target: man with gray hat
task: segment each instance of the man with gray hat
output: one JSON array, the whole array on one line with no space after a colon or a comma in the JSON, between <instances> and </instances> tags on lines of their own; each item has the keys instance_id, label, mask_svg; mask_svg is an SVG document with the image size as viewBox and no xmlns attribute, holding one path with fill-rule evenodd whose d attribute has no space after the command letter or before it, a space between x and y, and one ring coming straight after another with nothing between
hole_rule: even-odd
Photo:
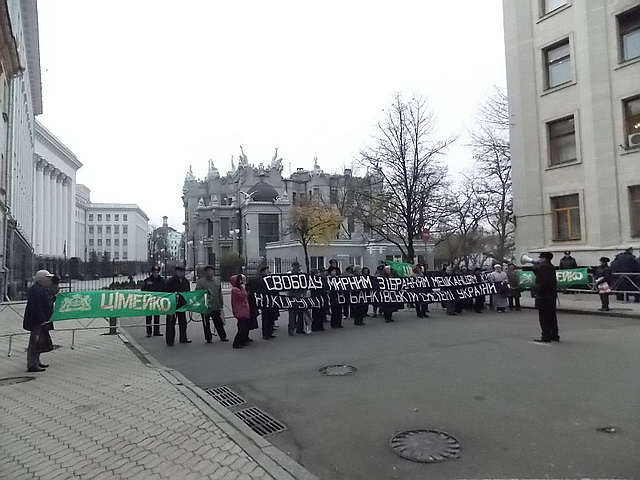
<instances>
[{"instance_id":1,"label":"man with gray hat","mask_svg":"<svg viewBox=\"0 0 640 480\"><path fill-rule=\"evenodd\" d=\"M214 276L215 270L213 265L208 265L203 268L204 276L197 280L196 290L208 290L209 300L210 312L206 314L202 314L202 322L204 331L204 335L207 343L212 343L211 319L213 321L214 327L219 337L222 342L228 342L227 335L224 326L224 322L222 317L223 303L223 297L221 283L220 279Z\"/></svg>"},{"instance_id":2,"label":"man with gray hat","mask_svg":"<svg viewBox=\"0 0 640 480\"><path fill-rule=\"evenodd\" d=\"M48 366L40 362L40 352L35 347L36 338L45 331L49 331L50 320L53 310L53 298L49 291L51 287L52 283L53 274L46 270L40 270L35 274L34 284L28 289L27 298L27 303L24 315L23 324L23 328L31 332L27 352L27 362L28 372L43 372Z\"/></svg>"}]
</instances>

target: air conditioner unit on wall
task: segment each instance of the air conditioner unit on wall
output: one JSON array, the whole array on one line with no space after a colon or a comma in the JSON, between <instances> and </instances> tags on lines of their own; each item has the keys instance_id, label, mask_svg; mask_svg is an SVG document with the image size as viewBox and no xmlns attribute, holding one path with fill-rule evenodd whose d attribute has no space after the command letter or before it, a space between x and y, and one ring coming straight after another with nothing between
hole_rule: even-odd
<instances>
[{"instance_id":1,"label":"air conditioner unit on wall","mask_svg":"<svg viewBox=\"0 0 640 480\"><path fill-rule=\"evenodd\" d=\"M628 147L631 148L636 147L640 147L640 133L634 133L628 135Z\"/></svg>"}]
</instances>

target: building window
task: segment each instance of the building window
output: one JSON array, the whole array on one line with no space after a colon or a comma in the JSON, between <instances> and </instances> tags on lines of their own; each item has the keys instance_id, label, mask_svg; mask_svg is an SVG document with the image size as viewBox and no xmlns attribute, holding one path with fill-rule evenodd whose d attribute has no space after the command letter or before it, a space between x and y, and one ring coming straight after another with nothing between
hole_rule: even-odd
<instances>
[{"instance_id":1,"label":"building window","mask_svg":"<svg viewBox=\"0 0 640 480\"><path fill-rule=\"evenodd\" d=\"M310 258L310 267L311 269L324 270L324 257L322 256L313 256L311 257Z\"/></svg>"},{"instance_id":2,"label":"building window","mask_svg":"<svg viewBox=\"0 0 640 480\"><path fill-rule=\"evenodd\" d=\"M575 121L573 116L555 121L547 124L548 136L550 165L557 165L575 161L577 158L576 145Z\"/></svg>"},{"instance_id":3,"label":"building window","mask_svg":"<svg viewBox=\"0 0 640 480\"><path fill-rule=\"evenodd\" d=\"M123 214L123 221L128 221L128 216L127 214Z\"/></svg>"},{"instance_id":4,"label":"building window","mask_svg":"<svg viewBox=\"0 0 640 480\"><path fill-rule=\"evenodd\" d=\"M628 148L640 147L640 97L636 97L624 101L625 129L627 136L627 144Z\"/></svg>"},{"instance_id":5,"label":"building window","mask_svg":"<svg viewBox=\"0 0 640 480\"><path fill-rule=\"evenodd\" d=\"M114 221L119 221L119 216L121 215L117 214L114 214Z\"/></svg>"},{"instance_id":6,"label":"building window","mask_svg":"<svg viewBox=\"0 0 640 480\"><path fill-rule=\"evenodd\" d=\"M279 241L279 214L258 214L258 228L259 254L262 256L266 256L266 243L271 242Z\"/></svg>"},{"instance_id":7,"label":"building window","mask_svg":"<svg viewBox=\"0 0 640 480\"><path fill-rule=\"evenodd\" d=\"M97 246L100 247L102 246L102 239L97 239Z\"/></svg>"},{"instance_id":8,"label":"building window","mask_svg":"<svg viewBox=\"0 0 640 480\"><path fill-rule=\"evenodd\" d=\"M89 221L93 221L93 214L89 214Z\"/></svg>"},{"instance_id":9,"label":"building window","mask_svg":"<svg viewBox=\"0 0 640 480\"><path fill-rule=\"evenodd\" d=\"M230 236L230 218L220 218L220 237L223 238L229 238Z\"/></svg>"},{"instance_id":10,"label":"building window","mask_svg":"<svg viewBox=\"0 0 640 480\"><path fill-rule=\"evenodd\" d=\"M93 239L89 239L89 246L92 247L94 246L94 241Z\"/></svg>"},{"instance_id":11,"label":"building window","mask_svg":"<svg viewBox=\"0 0 640 480\"><path fill-rule=\"evenodd\" d=\"M102 214L97 214L97 221L102 221Z\"/></svg>"},{"instance_id":12,"label":"building window","mask_svg":"<svg viewBox=\"0 0 640 480\"><path fill-rule=\"evenodd\" d=\"M94 234L94 228L93 226L89 226L89 234Z\"/></svg>"},{"instance_id":13,"label":"building window","mask_svg":"<svg viewBox=\"0 0 640 480\"><path fill-rule=\"evenodd\" d=\"M554 227L554 240L558 241L571 240L577 240L581 238L580 215L579 198L578 194L555 197L551 198L553 211Z\"/></svg>"},{"instance_id":14,"label":"building window","mask_svg":"<svg viewBox=\"0 0 640 480\"><path fill-rule=\"evenodd\" d=\"M120 227L119 225L115 225L114 228L114 234L119 234L120 232Z\"/></svg>"},{"instance_id":15,"label":"building window","mask_svg":"<svg viewBox=\"0 0 640 480\"><path fill-rule=\"evenodd\" d=\"M123 246L127 246L128 242L128 241L126 238L122 240L122 244Z\"/></svg>"},{"instance_id":16,"label":"building window","mask_svg":"<svg viewBox=\"0 0 640 480\"><path fill-rule=\"evenodd\" d=\"M124 225L122 228L122 232L123 234L127 234L128 232L128 226Z\"/></svg>"},{"instance_id":17,"label":"building window","mask_svg":"<svg viewBox=\"0 0 640 480\"><path fill-rule=\"evenodd\" d=\"M629 187L629 205L630 215L631 237L640 237L640 185L637 185Z\"/></svg>"},{"instance_id":18,"label":"building window","mask_svg":"<svg viewBox=\"0 0 640 480\"><path fill-rule=\"evenodd\" d=\"M640 5L617 16L620 50L620 60L624 62L640 57Z\"/></svg>"},{"instance_id":19,"label":"building window","mask_svg":"<svg viewBox=\"0 0 640 480\"><path fill-rule=\"evenodd\" d=\"M124 260L128 260L128 254L125 250L123 253L122 259Z\"/></svg>"},{"instance_id":20,"label":"building window","mask_svg":"<svg viewBox=\"0 0 640 480\"><path fill-rule=\"evenodd\" d=\"M106 226L106 234L111 234L111 226Z\"/></svg>"},{"instance_id":21,"label":"building window","mask_svg":"<svg viewBox=\"0 0 640 480\"><path fill-rule=\"evenodd\" d=\"M111 239L106 239L106 246L111 246Z\"/></svg>"},{"instance_id":22,"label":"building window","mask_svg":"<svg viewBox=\"0 0 640 480\"><path fill-rule=\"evenodd\" d=\"M111 221L111 216L110 214L106 214L106 219L107 223L109 221Z\"/></svg>"},{"instance_id":23,"label":"building window","mask_svg":"<svg viewBox=\"0 0 640 480\"><path fill-rule=\"evenodd\" d=\"M102 234L103 233L102 226L100 225L98 226L97 227L97 232L98 234Z\"/></svg>"},{"instance_id":24,"label":"building window","mask_svg":"<svg viewBox=\"0 0 640 480\"><path fill-rule=\"evenodd\" d=\"M119 246L119 239L115 238L117 239L114 239L114 244L115 246Z\"/></svg>"},{"instance_id":25,"label":"building window","mask_svg":"<svg viewBox=\"0 0 640 480\"><path fill-rule=\"evenodd\" d=\"M546 15L566 5L568 0L541 0L541 10L542 16Z\"/></svg>"},{"instance_id":26,"label":"building window","mask_svg":"<svg viewBox=\"0 0 640 480\"><path fill-rule=\"evenodd\" d=\"M544 50L544 57L546 69L546 88L550 89L571 81L573 77L569 38L561 42L549 47Z\"/></svg>"},{"instance_id":27,"label":"building window","mask_svg":"<svg viewBox=\"0 0 640 480\"><path fill-rule=\"evenodd\" d=\"M115 251L113 255L113 259L115 260L119 260L119 251Z\"/></svg>"}]
</instances>

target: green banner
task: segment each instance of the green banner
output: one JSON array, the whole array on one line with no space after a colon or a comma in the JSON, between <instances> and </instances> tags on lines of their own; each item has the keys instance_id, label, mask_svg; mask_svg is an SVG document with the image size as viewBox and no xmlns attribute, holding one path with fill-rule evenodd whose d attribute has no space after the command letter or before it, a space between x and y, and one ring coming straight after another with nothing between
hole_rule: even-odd
<instances>
[{"instance_id":1,"label":"green banner","mask_svg":"<svg viewBox=\"0 0 640 480\"><path fill-rule=\"evenodd\" d=\"M189 311L204 314L210 313L210 296L208 290L195 290L197 291L183 292L178 294L186 300L186 304L181 306L176 309L176 312L180 312Z\"/></svg>"},{"instance_id":2,"label":"green banner","mask_svg":"<svg viewBox=\"0 0 640 480\"><path fill-rule=\"evenodd\" d=\"M61 293L57 296L52 317L53 321L73 319L93 318L128 317L155 315L169 315L179 311L191 311L199 313L209 313L209 297L207 289L180 293L148 292L136 290L99 290ZM175 308L179 302L181 307ZM183 298L178 300L178 296Z\"/></svg>"},{"instance_id":3,"label":"green banner","mask_svg":"<svg viewBox=\"0 0 640 480\"><path fill-rule=\"evenodd\" d=\"M556 275L557 283L559 288L564 288L575 285L581 285L588 284L588 277L587 268L574 269L556 270ZM535 282L535 273L532 271L516 271L516 277L519 289L530 289Z\"/></svg>"},{"instance_id":4,"label":"green banner","mask_svg":"<svg viewBox=\"0 0 640 480\"><path fill-rule=\"evenodd\" d=\"M388 259L386 262L391 268L395 273L401 277L406 277L411 276L412 270L412 265L408 263L389 261Z\"/></svg>"}]
</instances>

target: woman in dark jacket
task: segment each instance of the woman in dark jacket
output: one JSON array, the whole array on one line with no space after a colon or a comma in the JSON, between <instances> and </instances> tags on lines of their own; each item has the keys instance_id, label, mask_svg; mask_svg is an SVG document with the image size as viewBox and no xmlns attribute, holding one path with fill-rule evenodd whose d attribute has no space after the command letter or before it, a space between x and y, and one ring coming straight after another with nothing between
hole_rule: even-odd
<instances>
[{"instance_id":1,"label":"woman in dark jacket","mask_svg":"<svg viewBox=\"0 0 640 480\"><path fill-rule=\"evenodd\" d=\"M609 295L613 281L612 271L608 264L610 260L607 256L599 258L600 264L596 270L594 276L596 287L598 290L601 302L601 307L598 311L610 311L609 304Z\"/></svg>"},{"instance_id":2,"label":"woman in dark jacket","mask_svg":"<svg viewBox=\"0 0 640 480\"><path fill-rule=\"evenodd\" d=\"M242 275L234 275L229 279L232 286L231 297L232 312L237 321L238 326L237 333L234 339L233 348L242 348L250 342L249 337L250 316L251 316L249 303L248 299L249 295L245 287L245 277Z\"/></svg>"}]
</instances>

